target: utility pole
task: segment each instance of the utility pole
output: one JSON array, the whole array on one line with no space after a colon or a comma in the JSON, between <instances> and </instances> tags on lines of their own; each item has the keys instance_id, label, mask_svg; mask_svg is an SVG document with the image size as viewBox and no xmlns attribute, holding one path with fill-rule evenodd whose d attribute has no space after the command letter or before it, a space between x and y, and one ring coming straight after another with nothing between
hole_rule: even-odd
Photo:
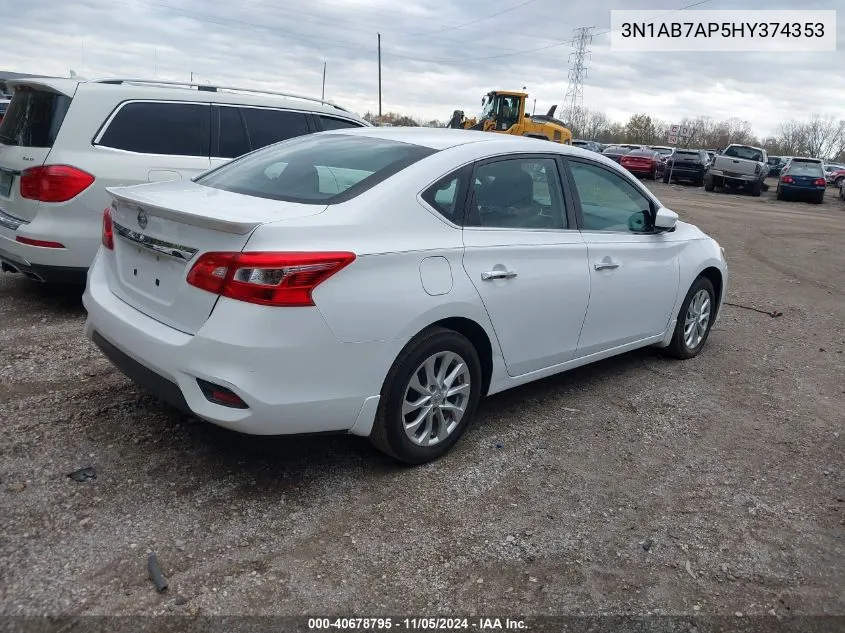
<instances>
[{"instance_id":1,"label":"utility pole","mask_svg":"<svg viewBox=\"0 0 845 633\"><path fill-rule=\"evenodd\" d=\"M190 76L190 82L193 83L193 75L194 75L193 71L191 71Z\"/></svg>"},{"instance_id":2,"label":"utility pole","mask_svg":"<svg viewBox=\"0 0 845 633\"><path fill-rule=\"evenodd\" d=\"M381 123L382 111L382 90L381 67L381 37L379 32L378 34L378 91L379 113L379 123Z\"/></svg>"},{"instance_id":3,"label":"utility pole","mask_svg":"<svg viewBox=\"0 0 845 633\"><path fill-rule=\"evenodd\" d=\"M325 92L326 70L326 62L324 61L323 69L322 82L322 88L321 99L325 101Z\"/></svg>"},{"instance_id":4,"label":"utility pole","mask_svg":"<svg viewBox=\"0 0 845 633\"><path fill-rule=\"evenodd\" d=\"M589 56L588 47L592 39L592 27L581 27L574 30L573 51L569 57L569 71L568 75L569 83L563 106L567 117L566 124L572 127L583 105L583 86L586 75L586 60Z\"/></svg>"}]
</instances>

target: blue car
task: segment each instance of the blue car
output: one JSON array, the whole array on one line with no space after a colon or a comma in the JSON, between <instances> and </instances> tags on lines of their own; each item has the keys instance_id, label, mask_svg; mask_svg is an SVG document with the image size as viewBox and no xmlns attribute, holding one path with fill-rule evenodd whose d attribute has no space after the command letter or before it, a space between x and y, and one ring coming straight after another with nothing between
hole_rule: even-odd
<instances>
[{"instance_id":1,"label":"blue car","mask_svg":"<svg viewBox=\"0 0 845 633\"><path fill-rule=\"evenodd\" d=\"M823 203L826 187L826 181L821 160L810 158L791 158L782 169L778 180L777 195L777 200L794 199L809 199L816 204Z\"/></svg>"}]
</instances>

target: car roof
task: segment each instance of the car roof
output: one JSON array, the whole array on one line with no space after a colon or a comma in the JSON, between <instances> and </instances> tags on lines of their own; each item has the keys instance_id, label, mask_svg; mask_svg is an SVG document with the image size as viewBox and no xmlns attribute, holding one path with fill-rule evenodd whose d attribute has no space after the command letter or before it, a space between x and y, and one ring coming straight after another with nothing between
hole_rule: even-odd
<instances>
[{"instance_id":1,"label":"car roof","mask_svg":"<svg viewBox=\"0 0 845 633\"><path fill-rule=\"evenodd\" d=\"M521 149L530 152L537 149L538 139L487 132L445 128L409 127L368 127L351 129L333 130L324 134L338 134L364 136L418 145L437 150L442 150L470 143L494 143L507 144L510 151ZM555 143L556 147L568 147L561 144Z\"/></svg>"}]
</instances>

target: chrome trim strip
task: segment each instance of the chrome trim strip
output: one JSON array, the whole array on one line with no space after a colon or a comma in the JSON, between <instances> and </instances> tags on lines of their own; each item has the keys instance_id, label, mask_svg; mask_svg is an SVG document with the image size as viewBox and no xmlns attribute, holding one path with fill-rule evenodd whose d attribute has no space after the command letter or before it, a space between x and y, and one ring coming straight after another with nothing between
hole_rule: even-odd
<instances>
[{"instance_id":1,"label":"chrome trim strip","mask_svg":"<svg viewBox=\"0 0 845 633\"><path fill-rule=\"evenodd\" d=\"M186 262L191 260L199 250L194 248L164 241L134 231L113 221L113 229L116 234L138 246L145 248L159 254L182 260Z\"/></svg>"},{"instance_id":2,"label":"chrome trim strip","mask_svg":"<svg viewBox=\"0 0 845 633\"><path fill-rule=\"evenodd\" d=\"M22 220L11 215L7 213L2 209L0 209L0 226L16 231L20 226L24 225L29 223L28 221Z\"/></svg>"}]
</instances>

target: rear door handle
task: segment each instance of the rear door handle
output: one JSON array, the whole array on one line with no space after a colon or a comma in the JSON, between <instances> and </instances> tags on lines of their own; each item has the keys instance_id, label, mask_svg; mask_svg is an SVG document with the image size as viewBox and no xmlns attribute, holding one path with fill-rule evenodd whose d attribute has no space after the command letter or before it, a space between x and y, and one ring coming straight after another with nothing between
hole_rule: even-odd
<instances>
[{"instance_id":1,"label":"rear door handle","mask_svg":"<svg viewBox=\"0 0 845 633\"><path fill-rule=\"evenodd\" d=\"M617 263L604 261L604 262L595 263L594 267L596 271L605 270L612 270L617 268L621 265Z\"/></svg>"},{"instance_id":2,"label":"rear door handle","mask_svg":"<svg viewBox=\"0 0 845 633\"><path fill-rule=\"evenodd\" d=\"M481 280L488 281L498 279L510 279L514 278L518 275L515 271L505 270L492 270L494 271L481 272Z\"/></svg>"}]
</instances>

